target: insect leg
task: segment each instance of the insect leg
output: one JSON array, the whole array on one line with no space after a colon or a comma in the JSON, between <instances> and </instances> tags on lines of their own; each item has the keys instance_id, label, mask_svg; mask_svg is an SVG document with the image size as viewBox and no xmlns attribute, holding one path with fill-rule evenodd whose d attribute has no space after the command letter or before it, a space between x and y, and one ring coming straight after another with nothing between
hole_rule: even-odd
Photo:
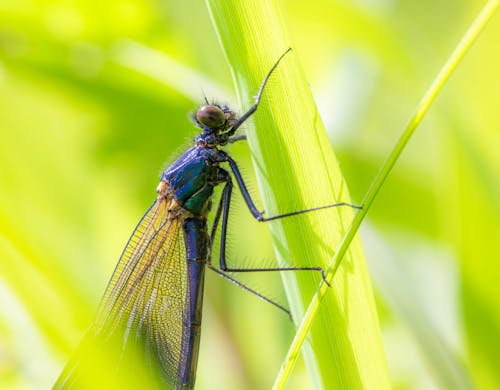
<instances>
[{"instance_id":1,"label":"insect leg","mask_svg":"<svg viewBox=\"0 0 500 390\"><path fill-rule=\"evenodd\" d=\"M301 210L281 214L269 217L264 217L264 212L260 212L255 205L247 189L243 179L236 162L226 153L224 153L225 161L228 162L237 182L246 204L254 217L261 222L265 222L301 214L324 209L341 206L348 206L356 209L360 209L363 207L345 202L340 202L322 206Z\"/></svg>"},{"instance_id":2,"label":"insect leg","mask_svg":"<svg viewBox=\"0 0 500 390\"><path fill-rule=\"evenodd\" d=\"M214 236L218 224L220 219L221 207L222 204L222 215L221 236L219 260L220 270L224 272L236 272L240 273L247 272L265 272L288 271L313 271L320 272L323 280L326 282L324 270L320 267L285 267L263 268L230 268L227 266L226 255L226 242L228 219L233 183L232 185L232 179L228 173L226 179L226 184L224 187L221 198L212 229L211 236ZM252 202L253 207L256 209Z\"/></svg>"},{"instance_id":3,"label":"insect leg","mask_svg":"<svg viewBox=\"0 0 500 390\"><path fill-rule=\"evenodd\" d=\"M246 113L236 120L232 128L227 134L230 136L235 133L236 130L254 113L257 109L264 91L266 85L268 80L273 72L277 67L280 62L284 56L292 50L291 48L288 48L278 59L268 72L261 85L258 93L254 103Z\"/></svg>"},{"instance_id":4,"label":"insect leg","mask_svg":"<svg viewBox=\"0 0 500 390\"><path fill-rule=\"evenodd\" d=\"M252 289L240 282L230 276L217 268L210 264L207 264L207 267L225 279L236 285L241 288L255 295L266 302L271 304L279 309L283 311L293 320L291 313L288 309L283 306L260 293Z\"/></svg>"},{"instance_id":5,"label":"insect leg","mask_svg":"<svg viewBox=\"0 0 500 390\"><path fill-rule=\"evenodd\" d=\"M232 182L228 173L222 170L218 173L224 172L226 175L226 185L224 186L211 229L210 240L213 245L216 233L223 210L228 210L229 206L226 207L229 203L232 191ZM207 263L207 267L232 283L249 292L255 295L261 299L273 305L283 311L292 319L290 311L283 306L260 293L252 289L228 275L226 271L218 269L211 264L210 259ZM223 230L221 240L221 246L220 250L224 255L224 265L225 263L225 253L227 218L226 216L223 220Z\"/></svg>"},{"instance_id":6,"label":"insect leg","mask_svg":"<svg viewBox=\"0 0 500 390\"><path fill-rule=\"evenodd\" d=\"M210 244L212 248L215 238L215 237L222 212L223 206L223 201L225 192L227 191L225 186L219 201L213 223L212 224L210 235ZM211 264L210 257L206 264Z\"/></svg>"},{"instance_id":7,"label":"insect leg","mask_svg":"<svg viewBox=\"0 0 500 390\"><path fill-rule=\"evenodd\" d=\"M238 141L245 140L247 139L247 136L243 134L242 135L238 135L230 137L228 140L229 143L234 143Z\"/></svg>"}]
</instances>

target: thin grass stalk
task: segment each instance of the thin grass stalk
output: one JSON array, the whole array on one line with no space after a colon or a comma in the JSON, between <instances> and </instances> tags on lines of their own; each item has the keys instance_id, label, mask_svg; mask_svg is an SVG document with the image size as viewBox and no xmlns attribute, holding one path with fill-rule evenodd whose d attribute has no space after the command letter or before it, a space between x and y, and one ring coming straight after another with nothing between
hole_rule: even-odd
<instances>
[{"instance_id":1,"label":"thin grass stalk","mask_svg":"<svg viewBox=\"0 0 500 390\"><path fill-rule=\"evenodd\" d=\"M339 245L329 265L326 279L330 283L337 283L339 278L337 274L348 259L347 255L360 226L377 195L414 132L430 108L435 99L472 45L476 40L494 14L499 4L499 0L490 0L485 5L457 45L420 101L415 112L411 118L399 139L382 166L363 199L363 209L358 212ZM279 389L283 388L292 370L301 348L311 328L323 300L328 293L328 288L325 283L321 283L316 292L298 329L275 383L274 388ZM449 377L449 381L454 382L456 377ZM461 388L462 384L456 382L457 388Z\"/></svg>"}]
</instances>

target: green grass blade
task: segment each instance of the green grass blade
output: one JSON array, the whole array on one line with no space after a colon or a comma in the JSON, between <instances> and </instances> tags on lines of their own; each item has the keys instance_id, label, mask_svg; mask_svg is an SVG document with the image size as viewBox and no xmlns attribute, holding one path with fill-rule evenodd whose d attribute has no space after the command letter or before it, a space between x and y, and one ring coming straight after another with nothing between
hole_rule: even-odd
<instances>
[{"instance_id":1,"label":"green grass blade","mask_svg":"<svg viewBox=\"0 0 500 390\"><path fill-rule=\"evenodd\" d=\"M384 163L366 194L363 200L363 209L357 213L351 225L342 240L334 256L331 261L327 276L327 280L331 283L339 268L362 222L375 198L413 133L420 123L438 94L444 86L460 62L493 15L500 3L496 0L492 0L487 3L466 32L428 89L419 103L416 110L395 146ZM281 370L275 382L275 388L282 388L286 382L296 360L302 345L305 340L320 304L329 288L323 283L319 288L312 300L293 341Z\"/></svg>"},{"instance_id":2,"label":"green grass blade","mask_svg":"<svg viewBox=\"0 0 500 390\"><path fill-rule=\"evenodd\" d=\"M350 202L349 195L298 60L300 54L292 50L283 60L271 78L258 111L252 119L256 128L248 126L247 134L267 216L342 201ZM315 388L390 388L376 310L360 240L356 238L347 252L348 261L340 272L311 329L308 346L303 351L307 368ZM264 76L280 55L293 44L287 34L278 0L248 2L206 0L223 48L230 63L242 108L250 106ZM348 206L270 222L270 227L278 259L281 265L318 265L325 267L335 248L332 243L338 243L352 220L354 212ZM300 319L318 285L319 275L284 273L283 279L294 318Z\"/></svg>"}]
</instances>

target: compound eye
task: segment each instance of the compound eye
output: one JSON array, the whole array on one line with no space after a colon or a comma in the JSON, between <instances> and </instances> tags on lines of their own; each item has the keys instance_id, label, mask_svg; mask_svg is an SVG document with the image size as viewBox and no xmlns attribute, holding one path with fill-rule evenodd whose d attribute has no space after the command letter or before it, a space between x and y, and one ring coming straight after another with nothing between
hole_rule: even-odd
<instances>
[{"instance_id":1,"label":"compound eye","mask_svg":"<svg viewBox=\"0 0 500 390\"><path fill-rule=\"evenodd\" d=\"M219 107L212 105L204 105L197 111L196 116L197 120L202 124L210 128L219 128L225 125L226 119L224 113Z\"/></svg>"}]
</instances>

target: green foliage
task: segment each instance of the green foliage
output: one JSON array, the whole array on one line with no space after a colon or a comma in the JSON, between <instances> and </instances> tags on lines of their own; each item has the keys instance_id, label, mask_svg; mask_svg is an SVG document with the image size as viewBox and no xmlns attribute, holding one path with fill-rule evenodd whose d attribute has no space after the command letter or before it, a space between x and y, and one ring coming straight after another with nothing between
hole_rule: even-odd
<instances>
[{"instance_id":1,"label":"green foliage","mask_svg":"<svg viewBox=\"0 0 500 390\"><path fill-rule=\"evenodd\" d=\"M337 202L350 202L349 195L299 63L296 53L292 50L283 58L271 79L269 88L265 90L262 103L254 117L255 131L250 128L247 134L263 196L264 208L269 216ZM304 357L315 388L390 388L375 306L360 241L356 238L347 252L345 264L332 286L310 330L308 344L304 349ZM264 76L275 61L292 43L288 37L278 2L269 1L233 2L208 0L208 4L220 39L230 63L241 100L250 102ZM338 208L271 222L271 230L280 266L320 266L326 269L335 244L339 242L353 218L352 208L347 207ZM283 273L284 282L294 319L301 320L320 279L318 275ZM273 37L272 42L267 42L266 37Z\"/></svg>"},{"instance_id":2,"label":"green foliage","mask_svg":"<svg viewBox=\"0 0 500 390\"><path fill-rule=\"evenodd\" d=\"M202 87L211 99L232 90L231 76L204 4L198 1L143 2L138 0L97 2L89 1L3 1L0 10L0 388L49 388L90 323L104 286L135 223L152 201L160 168L188 144L196 132L186 117L202 100ZM500 173L498 107L500 85L498 40L500 25L497 15L443 91L372 208L363 241L375 289L392 387L397 388L424 388L443 382L442 364L456 363L478 388L496 388L500 382L496 362L500 346L499 256L500 252L500 194L498 179ZM293 56L271 84L267 102L283 110L296 108L302 101L280 102L282 89L293 89L284 76L300 62L305 70L290 80L308 80L355 203L361 199L427 85L484 2L476 0L428 2L344 2L319 0L314 2L286 1L285 18L293 44ZM293 327L282 314L209 273L198 380L199 388L269 388L293 337ZM274 257L266 228L252 221L247 209L236 205L231 220L231 260L240 264L260 264ZM272 35L260 44L260 56L252 56L256 49L240 44L227 56L237 71L241 111L247 108L263 74L283 49ZM257 133L249 126L250 146L256 159L281 163L283 157L271 155L262 139L267 109L255 121ZM309 194L293 201L281 194L278 200L283 211L330 201L328 197L313 197L316 187ZM258 196L246 144L230 148ZM307 388L310 383L303 364L294 369L290 388ZM299 225L322 236L323 228L314 219L300 218ZM278 281L272 285L256 280L265 292L279 296ZM292 258L299 264L329 261L331 250L326 258ZM288 124L289 132L309 132L311 128ZM199 99L193 102L197 86L180 80L199 80ZM228 92L221 97L235 104ZM262 199L271 207L267 192ZM247 35L233 38L243 43ZM290 153L286 160L300 160Z\"/></svg>"}]
</instances>

